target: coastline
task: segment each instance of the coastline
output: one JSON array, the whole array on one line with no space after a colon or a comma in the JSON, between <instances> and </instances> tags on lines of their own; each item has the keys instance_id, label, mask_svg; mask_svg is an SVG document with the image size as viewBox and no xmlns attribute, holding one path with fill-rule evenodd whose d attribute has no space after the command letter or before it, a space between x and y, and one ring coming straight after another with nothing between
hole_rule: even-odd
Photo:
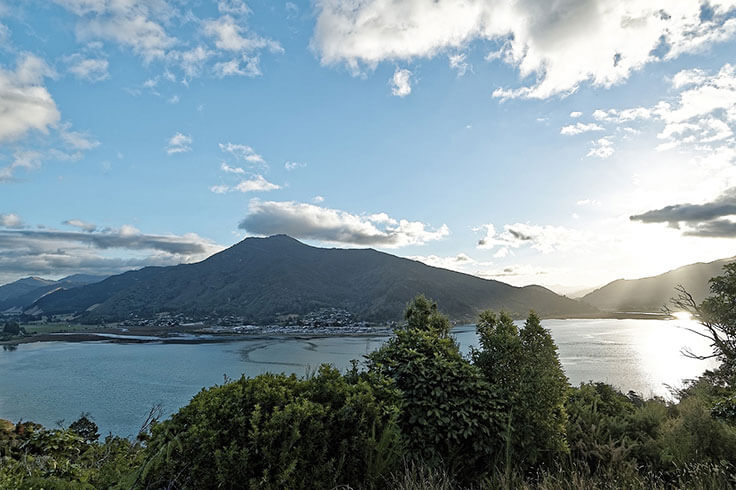
<instances>
[{"instance_id":1,"label":"coastline","mask_svg":"<svg viewBox=\"0 0 736 490\"><path fill-rule=\"evenodd\" d=\"M7 346L40 342L101 342L119 344L129 344L133 343L196 344L234 342L251 339L296 338L353 337L365 337L391 335L393 328L389 326L366 327L362 326L312 327L268 325L264 326L214 327L203 328L199 325L195 326L179 325L171 329L151 327L128 328L114 327L34 333L8 339L0 340L0 345ZM552 315L545 319L565 320L584 319L640 319L663 320L671 317L662 313L632 312L611 312L592 315L558 316Z\"/></svg>"}]
</instances>

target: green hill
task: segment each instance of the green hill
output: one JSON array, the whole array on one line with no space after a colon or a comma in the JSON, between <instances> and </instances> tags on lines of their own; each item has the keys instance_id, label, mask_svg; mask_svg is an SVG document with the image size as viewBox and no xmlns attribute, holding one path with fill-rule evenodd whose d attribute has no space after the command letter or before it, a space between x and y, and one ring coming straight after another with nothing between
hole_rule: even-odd
<instances>
[{"instance_id":1,"label":"green hill","mask_svg":"<svg viewBox=\"0 0 736 490\"><path fill-rule=\"evenodd\" d=\"M383 321L400 319L407 302L419 292L434 298L453 319L460 321L474 320L478 312L486 308L503 309L522 316L532 309L545 316L591 314L595 309L583 303L560 296L540 286L515 287L504 283L428 266L422 263L369 249L328 249L309 246L285 235L266 238L249 238L199 263L164 267L150 267L114 276L95 284L49 294L34 304L30 311L36 314L77 314L82 321L104 320L113 321L129 318L132 313L140 317L149 317L162 312L181 313L199 317L236 315L251 323L271 322L289 315L302 315L327 307L344 308L361 320Z\"/></svg>"}]
</instances>

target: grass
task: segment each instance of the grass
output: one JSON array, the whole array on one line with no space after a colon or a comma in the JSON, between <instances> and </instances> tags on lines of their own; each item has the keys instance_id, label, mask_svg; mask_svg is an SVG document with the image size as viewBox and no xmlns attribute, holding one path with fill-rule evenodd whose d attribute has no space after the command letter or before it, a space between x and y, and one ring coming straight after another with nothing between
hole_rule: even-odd
<instances>
[{"instance_id":1,"label":"grass","mask_svg":"<svg viewBox=\"0 0 736 490\"><path fill-rule=\"evenodd\" d=\"M82 332L91 331L95 331L100 329L100 327L95 325L72 324L65 322L60 322L56 323L34 324L27 324L21 325L28 334L66 333Z\"/></svg>"}]
</instances>

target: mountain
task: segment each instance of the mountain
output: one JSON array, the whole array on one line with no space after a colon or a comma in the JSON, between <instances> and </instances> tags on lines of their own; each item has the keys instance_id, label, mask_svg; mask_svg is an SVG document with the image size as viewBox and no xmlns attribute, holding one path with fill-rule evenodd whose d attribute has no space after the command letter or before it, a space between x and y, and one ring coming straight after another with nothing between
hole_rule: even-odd
<instances>
[{"instance_id":1,"label":"mountain","mask_svg":"<svg viewBox=\"0 0 736 490\"><path fill-rule=\"evenodd\" d=\"M543 316L566 316L592 314L595 309L585 304L558 295L540 286L514 287L504 283L428 266L422 263L369 249L328 249L309 246L285 235L266 238L249 238L201 262L167 267L149 267L110 277L98 283L67 290L57 291L38 300L29 311L34 314L76 314L81 321L119 321L135 315L146 318L162 312L177 313L198 317L235 315L251 323L273 322L291 315L303 315L329 307L345 309L360 320L381 321L400 319L407 302L420 292L436 300L443 311L458 321L472 321L482 309L506 310L513 314L524 315L532 308Z\"/></svg>"},{"instance_id":2,"label":"mountain","mask_svg":"<svg viewBox=\"0 0 736 490\"><path fill-rule=\"evenodd\" d=\"M58 289L68 289L100 281L108 276L100 276L85 274L76 274L57 280L52 280L35 277L24 278L11 283L0 286L0 312L13 311L19 311L31 305L45 295Z\"/></svg>"},{"instance_id":3,"label":"mountain","mask_svg":"<svg viewBox=\"0 0 736 490\"><path fill-rule=\"evenodd\" d=\"M722 273L722 269L725 264L735 261L736 257L705 263L694 263L656 276L630 280L618 279L582 297L581 300L602 310L609 311L654 312L661 311L662 307L668 304L671 298L676 295L675 286L682 285L699 302L709 295L709 279Z\"/></svg>"}]
</instances>

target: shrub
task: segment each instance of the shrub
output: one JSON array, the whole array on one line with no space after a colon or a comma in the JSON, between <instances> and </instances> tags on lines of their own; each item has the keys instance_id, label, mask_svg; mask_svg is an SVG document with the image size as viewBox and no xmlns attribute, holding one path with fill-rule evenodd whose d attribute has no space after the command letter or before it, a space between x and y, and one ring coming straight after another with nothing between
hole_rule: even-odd
<instances>
[{"instance_id":1,"label":"shrub","mask_svg":"<svg viewBox=\"0 0 736 490\"><path fill-rule=\"evenodd\" d=\"M169 420L154 426L147 450L147 460L142 473L142 480L147 486L173 488L333 488L338 485L370 486L390 471L398 460L399 435L395 425L396 408L380 400L371 384L357 376L343 377L333 368L322 366L315 377L300 380L293 376L266 374L251 379L246 378L202 391Z\"/></svg>"}]
</instances>

